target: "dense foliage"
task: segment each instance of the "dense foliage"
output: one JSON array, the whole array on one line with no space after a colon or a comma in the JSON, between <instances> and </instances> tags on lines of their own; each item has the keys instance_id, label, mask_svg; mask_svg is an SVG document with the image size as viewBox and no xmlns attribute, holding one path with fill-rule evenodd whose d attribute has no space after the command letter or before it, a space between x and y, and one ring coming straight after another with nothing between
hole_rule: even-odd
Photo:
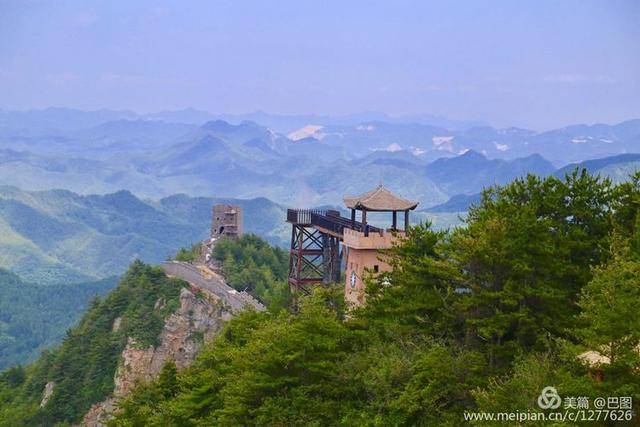
<instances>
[{"instance_id":1,"label":"dense foliage","mask_svg":"<svg viewBox=\"0 0 640 427\"><path fill-rule=\"evenodd\" d=\"M180 289L184 282L167 278L161 270L135 261L114 290L104 299L94 299L79 325L69 331L61 346L53 351L44 353L37 361L26 368L16 367L4 372L0 377L0 425L52 425L58 422L77 422L93 403L103 400L114 390L114 376L120 354L131 337L137 345L144 347L156 344L166 316L178 307ZM42 408L39 407L45 384L52 380L55 385L48 404ZM115 329L114 323L119 318L120 327Z\"/></svg>"},{"instance_id":2,"label":"dense foliage","mask_svg":"<svg viewBox=\"0 0 640 427\"><path fill-rule=\"evenodd\" d=\"M180 248L176 254L173 258L176 261L186 262L191 263L195 262L198 258L199 253L202 245L198 243L193 245L189 248Z\"/></svg>"},{"instance_id":3,"label":"dense foliage","mask_svg":"<svg viewBox=\"0 0 640 427\"><path fill-rule=\"evenodd\" d=\"M267 242L255 235L247 234L236 240L232 239L222 239L216 243L213 253L213 257L220 265L224 276L228 284L237 290L246 291L262 301L274 310L288 306L290 302L290 296L289 287L286 281L288 270L288 253L282 249L270 246Z\"/></svg>"},{"instance_id":4,"label":"dense foliage","mask_svg":"<svg viewBox=\"0 0 640 427\"><path fill-rule=\"evenodd\" d=\"M42 350L59 343L62 339L67 329L74 325L81 315L86 310L91 299L96 295L104 295L115 286L117 279L111 278L96 282L71 284L43 285L25 282L14 274L0 269L0 370L14 364L27 362L35 359Z\"/></svg>"},{"instance_id":5,"label":"dense foliage","mask_svg":"<svg viewBox=\"0 0 640 427\"><path fill-rule=\"evenodd\" d=\"M385 254L395 269L383 280L369 280L366 306L345 315L339 291L322 290L303 302L298 314L247 313L231 321L224 333L206 347L193 366L182 373L166 375L162 387L159 382L143 386L122 404L123 411L113 424L117 425L462 425L464 411L538 411L536 400L543 386L554 385L562 396L630 396L640 402L640 312L636 309L640 301L640 229L640 175L624 186L613 187L610 182L575 172L564 179L527 177L504 187L488 188L479 204L471 210L466 227L448 232L433 232L427 224L412 228L404 242ZM610 361L594 367L578 357L586 351L596 352Z\"/></svg>"},{"instance_id":6,"label":"dense foliage","mask_svg":"<svg viewBox=\"0 0 640 427\"><path fill-rule=\"evenodd\" d=\"M341 286L320 289L309 298L301 298L299 311L246 312L231 320L218 338L208 343L193 365L180 373L171 362L165 365L157 381L141 385L120 404L121 411L112 423L117 426L284 425L463 425L465 411L540 411L536 401L543 387L554 386L562 396L631 396L640 402L640 209L640 175L618 187L605 180L575 171L564 179L527 177L505 186L489 188L470 212L465 227L449 231L433 231L428 223L411 228L402 243L383 254L394 268L382 278L368 279L366 306L348 311L344 305ZM122 285L101 303L94 304L79 327L70 333L60 350L43 356L35 365L5 371L0 378L0 421L28 424L77 419L92 401L100 400L113 386L113 368L126 335L152 344L159 315L149 305L160 297L157 289L177 289L155 269L136 263L122 282L133 290L123 294ZM272 293L286 272L286 255L249 235L238 241L221 241L215 254L231 284ZM37 409L45 382L52 378L58 382L50 405ZM122 334L110 332L117 315L136 320L124 322ZM602 361L593 365L583 357L589 351ZM126 308L112 311L120 297L127 300Z\"/></svg>"}]
</instances>

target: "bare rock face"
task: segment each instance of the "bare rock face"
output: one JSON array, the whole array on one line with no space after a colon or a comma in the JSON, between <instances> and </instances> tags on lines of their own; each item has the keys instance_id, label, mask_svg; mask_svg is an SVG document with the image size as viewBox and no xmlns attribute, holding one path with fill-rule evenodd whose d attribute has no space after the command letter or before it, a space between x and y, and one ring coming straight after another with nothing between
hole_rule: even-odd
<instances>
[{"instance_id":1,"label":"bare rock face","mask_svg":"<svg viewBox=\"0 0 640 427\"><path fill-rule=\"evenodd\" d=\"M122 318L121 317L117 317L114 321L112 327L112 332L116 332L120 330Z\"/></svg>"},{"instance_id":2,"label":"bare rock face","mask_svg":"<svg viewBox=\"0 0 640 427\"><path fill-rule=\"evenodd\" d=\"M122 353L122 361L115 375L115 383L114 396L119 397L127 394L135 387L135 383L140 381L147 382L154 380L160 372L164 364L170 360L174 361L178 370L182 370L192 362L201 349L204 339L210 338L218 333L228 318L218 304L213 304L205 297L198 298L193 292L183 288L180 295L180 308L166 319L160 338L160 345L156 347L140 348L133 339L129 338L127 345Z\"/></svg>"},{"instance_id":3,"label":"bare rock face","mask_svg":"<svg viewBox=\"0 0 640 427\"><path fill-rule=\"evenodd\" d=\"M115 398L111 397L106 400L106 401L94 404L85 415L82 422L82 426L89 427L102 427L106 425L108 421L112 418L112 414L115 409Z\"/></svg>"},{"instance_id":4,"label":"bare rock face","mask_svg":"<svg viewBox=\"0 0 640 427\"><path fill-rule=\"evenodd\" d=\"M40 408L41 407L47 406L46 405L50 399L52 394L55 387L55 383L54 381L50 381L46 383L43 393L43 396L40 404Z\"/></svg>"},{"instance_id":5,"label":"bare rock face","mask_svg":"<svg viewBox=\"0 0 640 427\"><path fill-rule=\"evenodd\" d=\"M82 425L94 427L105 425L115 408L118 399L130 393L139 382L149 382L157 378L164 364L173 359L179 372L191 364L201 349L204 341L217 335L222 328L225 322L231 318L232 314L225 310L216 296L211 294L183 288L180 294L180 308L166 319L160 338L160 344L156 347L140 348L133 338L129 338L126 346L121 355L121 361L116 371L114 379L115 385L113 396L105 401L93 405L84 417Z\"/></svg>"}]
</instances>

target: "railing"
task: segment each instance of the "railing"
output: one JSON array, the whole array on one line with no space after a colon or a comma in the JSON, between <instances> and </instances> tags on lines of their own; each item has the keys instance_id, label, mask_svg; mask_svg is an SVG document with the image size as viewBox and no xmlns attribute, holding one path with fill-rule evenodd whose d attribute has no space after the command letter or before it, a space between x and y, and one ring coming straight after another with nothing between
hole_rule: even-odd
<instances>
[{"instance_id":1,"label":"railing","mask_svg":"<svg viewBox=\"0 0 640 427\"><path fill-rule=\"evenodd\" d=\"M312 214L321 215L326 215L328 211L317 209L287 209L287 221L292 223L304 225L312 225L311 220Z\"/></svg>"},{"instance_id":2,"label":"railing","mask_svg":"<svg viewBox=\"0 0 640 427\"><path fill-rule=\"evenodd\" d=\"M287 209L287 221L291 223L303 225L315 225L339 235L344 234L344 228L355 230L361 232L365 232L365 225L357 221L353 222L348 218L341 217L339 211L333 210L309 209ZM367 224L368 232L380 232L381 229Z\"/></svg>"}]
</instances>

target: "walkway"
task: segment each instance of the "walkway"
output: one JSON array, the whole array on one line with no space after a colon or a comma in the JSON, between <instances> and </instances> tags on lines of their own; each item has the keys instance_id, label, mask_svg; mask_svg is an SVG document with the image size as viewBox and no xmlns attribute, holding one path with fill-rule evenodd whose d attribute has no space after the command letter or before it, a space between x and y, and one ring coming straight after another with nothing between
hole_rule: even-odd
<instances>
[{"instance_id":1,"label":"walkway","mask_svg":"<svg viewBox=\"0 0 640 427\"><path fill-rule=\"evenodd\" d=\"M236 313L243 310L248 306L252 307L255 311L266 311L265 306L249 294L243 291L237 291L226 284L223 277L204 266L199 267L185 262L171 261L167 261L161 265L167 275L185 280L195 287L209 292L218 297L231 308L232 312Z\"/></svg>"}]
</instances>

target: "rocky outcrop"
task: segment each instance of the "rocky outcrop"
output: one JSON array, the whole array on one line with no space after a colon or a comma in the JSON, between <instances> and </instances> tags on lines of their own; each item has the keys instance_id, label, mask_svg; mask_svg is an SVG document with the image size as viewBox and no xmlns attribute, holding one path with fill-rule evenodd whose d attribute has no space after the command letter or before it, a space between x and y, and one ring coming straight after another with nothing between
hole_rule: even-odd
<instances>
[{"instance_id":1,"label":"rocky outcrop","mask_svg":"<svg viewBox=\"0 0 640 427\"><path fill-rule=\"evenodd\" d=\"M50 381L46 383L43 393L43 396L40 404L40 408L41 407L47 406L46 405L50 399L52 394L55 387L55 383L54 381Z\"/></svg>"},{"instance_id":2,"label":"rocky outcrop","mask_svg":"<svg viewBox=\"0 0 640 427\"><path fill-rule=\"evenodd\" d=\"M170 360L174 361L178 370L182 370L191 364L202 347L204 341L213 337L219 333L225 322L231 318L232 314L217 295L195 288L182 288L180 295L180 307L166 319L159 341L159 346L142 348L130 337L121 355L121 360L114 378L115 386L113 395L105 401L93 405L84 418L82 424L86 426L103 426L116 408L118 399L129 394L138 383L151 381L157 378L164 364Z\"/></svg>"},{"instance_id":3,"label":"rocky outcrop","mask_svg":"<svg viewBox=\"0 0 640 427\"><path fill-rule=\"evenodd\" d=\"M122 319L121 317L117 317L114 321L112 327L112 332L118 332L121 326Z\"/></svg>"},{"instance_id":4,"label":"rocky outcrop","mask_svg":"<svg viewBox=\"0 0 640 427\"><path fill-rule=\"evenodd\" d=\"M108 421L112 418L112 414L116 408L115 407L116 398L111 397L105 401L93 405L85 415L84 420L83 418L82 426L89 427L102 427L106 425Z\"/></svg>"},{"instance_id":5,"label":"rocky outcrop","mask_svg":"<svg viewBox=\"0 0 640 427\"><path fill-rule=\"evenodd\" d=\"M134 340L130 338L121 356L122 361L116 373L114 395L116 397L128 394L138 381L147 382L156 378L165 363L170 360L174 361L178 370L182 370L192 362L200 350L204 340L210 338L218 333L226 320L230 319L230 314L224 310L218 302L212 303L212 296L206 297L202 294L195 294L191 291L183 288L180 295L180 308L169 317L166 321L160 337L160 345L156 347L140 348Z\"/></svg>"}]
</instances>

